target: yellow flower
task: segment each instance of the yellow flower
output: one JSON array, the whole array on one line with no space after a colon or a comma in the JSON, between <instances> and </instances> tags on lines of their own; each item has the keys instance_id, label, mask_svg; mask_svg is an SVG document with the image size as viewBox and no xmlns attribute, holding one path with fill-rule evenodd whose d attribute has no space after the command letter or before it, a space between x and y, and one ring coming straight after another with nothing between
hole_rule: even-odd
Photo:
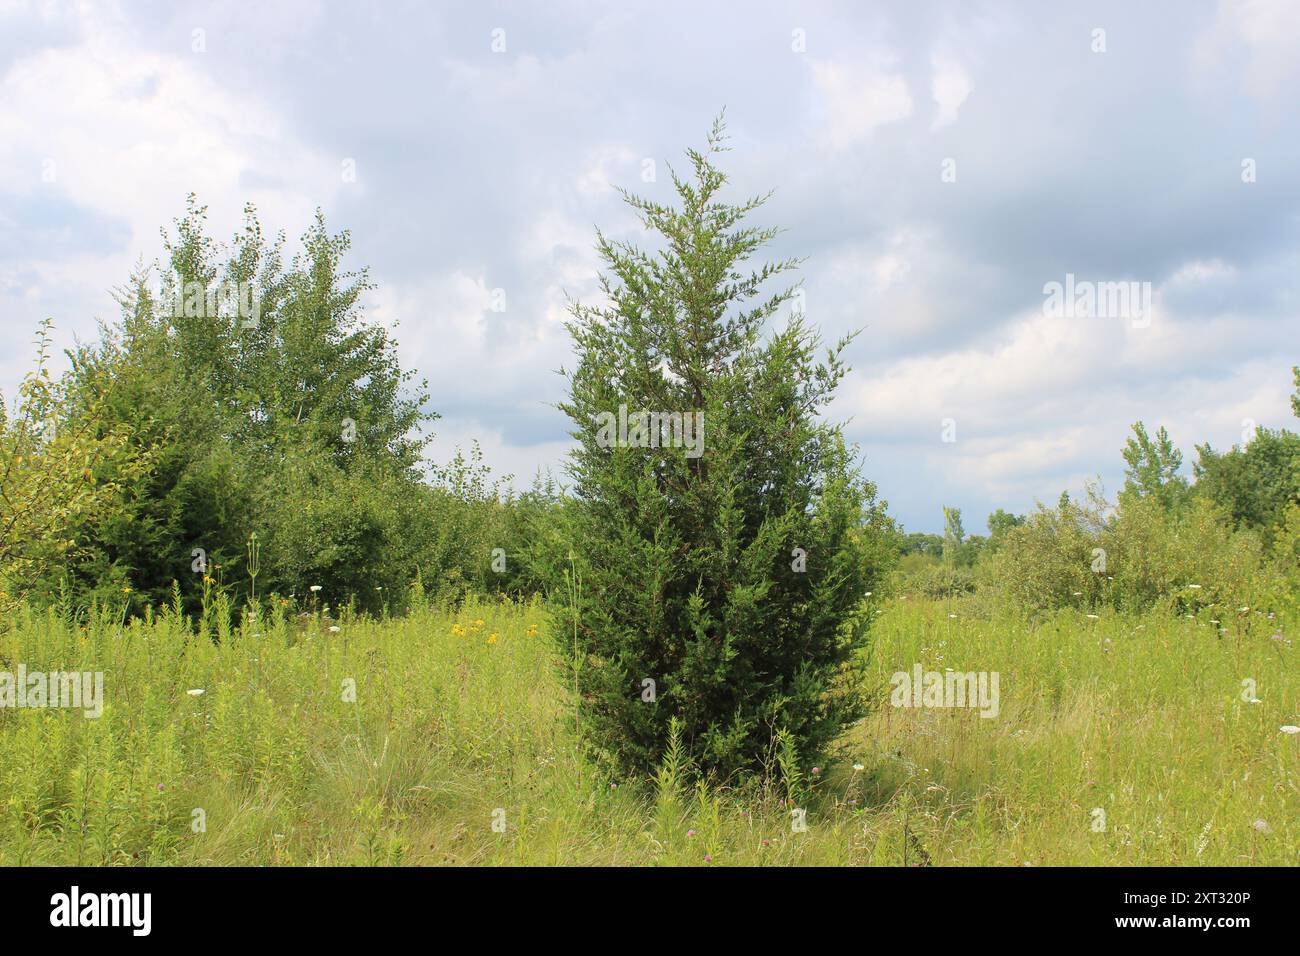
<instances>
[{"instance_id":1,"label":"yellow flower","mask_svg":"<svg viewBox=\"0 0 1300 956\"><path fill-rule=\"evenodd\" d=\"M474 625L477 627L482 627L485 623L484 619L479 618L475 620Z\"/></svg>"},{"instance_id":2,"label":"yellow flower","mask_svg":"<svg viewBox=\"0 0 1300 956\"><path fill-rule=\"evenodd\" d=\"M131 593L132 589L129 587L122 587L121 589L122 593L127 594Z\"/></svg>"},{"instance_id":3,"label":"yellow flower","mask_svg":"<svg viewBox=\"0 0 1300 956\"><path fill-rule=\"evenodd\" d=\"M492 645L496 644L498 638L495 632L488 636L487 640L487 644Z\"/></svg>"},{"instance_id":4,"label":"yellow flower","mask_svg":"<svg viewBox=\"0 0 1300 956\"><path fill-rule=\"evenodd\" d=\"M538 629L536 625L532 625L528 627L526 632L526 636L530 637L534 637L538 634Z\"/></svg>"}]
</instances>

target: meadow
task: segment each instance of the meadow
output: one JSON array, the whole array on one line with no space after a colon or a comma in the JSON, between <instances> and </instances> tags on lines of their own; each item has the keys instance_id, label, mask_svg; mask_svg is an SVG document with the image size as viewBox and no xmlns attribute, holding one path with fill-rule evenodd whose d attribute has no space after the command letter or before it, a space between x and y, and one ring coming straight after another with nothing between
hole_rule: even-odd
<instances>
[{"instance_id":1,"label":"meadow","mask_svg":"<svg viewBox=\"0 0 1300 956\"><path fill-rule=\"evenodd\" d=\"M899 595L874 605L867 679L874 710L842 736L827 767L773 773L741 787L693 785L670 751L654 780L611 780L584 759L544 604L472 598L455 607L421 600L404 616L295 613L283 604L232 629L224 612L208 613L198 625L173 608L134 619L104 611L82 625L54 610L20 612L0 639L0 670L102 671L106 677L102 717L65 709L0 709L0 865L1294 865L1300 861L1300 736L1280 729L1299 723L1300 685L1291 641L1262 613L1234 610L1229 620L1060 610L1031 620L974 597L942 600ZM927 670L998 671L1000 700L996 718L970 708L891 707L890 676L919 664Z\"/></svg>"}]
</instances>

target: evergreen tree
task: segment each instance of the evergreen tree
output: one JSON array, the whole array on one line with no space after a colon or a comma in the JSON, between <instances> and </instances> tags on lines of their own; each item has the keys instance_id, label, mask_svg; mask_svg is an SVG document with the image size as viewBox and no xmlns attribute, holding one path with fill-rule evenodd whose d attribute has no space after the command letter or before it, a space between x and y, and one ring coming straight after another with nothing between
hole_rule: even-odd
<instances>
[{"instance_id":1,"label":"evergreen tree","mask_svg":"<svg viewBox=\"0 0 1300 956\"><path fill-rule=\"evenodd\" d=\"M818 338L799 313L765 338L766 322L794 297L794 288L765 294L766 283L796 267L794 259L746 265L777 230L742 224L767 196L732 205L719 198L727 178L715 162L726 147L722 120L716 122L704 151L688 151L692 176L672 175L679 205L672 206L624 193L627 202L662 245L651 251L598 234L605 305L574 305L569 326L579 358L562 408L572 420L578 445L569 464L576 500L549 541L552 590L567 594L557 627L576 691L580 728L592 750L620 771L644 775L660 760L675 718L697 768L724 777L769 766L778 733L792 742L795 758L807 765L863 710L860 682L852 674L869 627L862 596L879 583L893 532L872 484L858 477L840 430L818 417L845 372L840 356L847 338L817 361Z\"/></svg>"}]
</instances>

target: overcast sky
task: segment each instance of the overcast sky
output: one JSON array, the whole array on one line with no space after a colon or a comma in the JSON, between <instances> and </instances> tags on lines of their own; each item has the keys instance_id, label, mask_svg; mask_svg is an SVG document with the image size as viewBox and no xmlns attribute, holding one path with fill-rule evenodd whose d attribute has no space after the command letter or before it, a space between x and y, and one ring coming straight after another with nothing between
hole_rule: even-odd
<instances>
[{"instance_id":1,"label":"overcast sky","mask_svg":"<svg viewBox=\"0 0 1300 956\"><path fill-rule=\"evenodd\" d=\"M1289 0L1091 4L981 3L289 3L31 4L0 1L0 384L7 396L30 362L32 331L43 316L54 318L59 345L94 336L96 319L116 316L108 291L160 252L159 229L181 214L189 191L209 206L214 234L230 236L252 200L269 230L300 234L319 205L332 228L352 230L355 266L369 266L377 284L368 315L395 328L403 362L430 380L439 458L477 437L490 464L527 482L539 466L560 466L568 443L559 366L572 365L564 296L590 297L595 287L594 227L632 238L638 232L613 187L669 199L668 165L702 142L712 117L725 105L734 149L726 158L734 199L775 188L757 222L786 228L772 253L803 255L807 315L828 337L865 327L848 354L854 369L832 410L862 449L864 468L909 530L940 530L942 505L962 507L969 532L996 506L1023 512L1096 475L1114 492L1123 470L1119 452L1132 421L1166 425L1191 462L1194 443L1235 444L1247 422L1291 429L1289 367L1300 361L1300 4ZM1080 282L1150 282L1150 315L1053 314L1043 288L1072 274Z\"/></svg>"}]
</instances>

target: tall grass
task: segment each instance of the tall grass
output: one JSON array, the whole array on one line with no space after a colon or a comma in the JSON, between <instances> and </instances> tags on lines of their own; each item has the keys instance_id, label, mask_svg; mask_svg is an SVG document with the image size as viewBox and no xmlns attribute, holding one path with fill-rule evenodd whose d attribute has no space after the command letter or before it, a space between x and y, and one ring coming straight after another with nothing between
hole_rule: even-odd
<instances>
[{"instance_id":1,"label":"tall grass","mask_svg":"<svg viewBox=\"0 0 1300 956\"><path fill-rule=\"evenodd\" d=\"M692 787L685 749L673 749L654 781L611 781L581 763L561 670L543 633L545 609L537 604L470 602L456 610L422 606L397 620L290 616L284 607L200 637L173 610L127 624L105 613L81 627L53 613L22 612L0 639L0 670L104 671L106 703L98 720L68 710L0 709L0 862L7 864L801 864L818 865L1015 864L1296 864L1300 847L1300 738L1278 728L1299 723L1300 685L1293 649L1263 616L1234 612L1230 621L1063 611L1034 625L961 599L941 603L908 598L878 607L870 676L882 705L838 742L839 760L799 780L774 773L769 785L740 789ZM887 704L890 675L920 662L928 670L999 671L1000 715L986 720L973 710L895 709ZM1247 678L1254 680L1259 704L1242 699ZM806 810L807 832L793 830L795 809Z\"/></svg>"}]
</instances>

